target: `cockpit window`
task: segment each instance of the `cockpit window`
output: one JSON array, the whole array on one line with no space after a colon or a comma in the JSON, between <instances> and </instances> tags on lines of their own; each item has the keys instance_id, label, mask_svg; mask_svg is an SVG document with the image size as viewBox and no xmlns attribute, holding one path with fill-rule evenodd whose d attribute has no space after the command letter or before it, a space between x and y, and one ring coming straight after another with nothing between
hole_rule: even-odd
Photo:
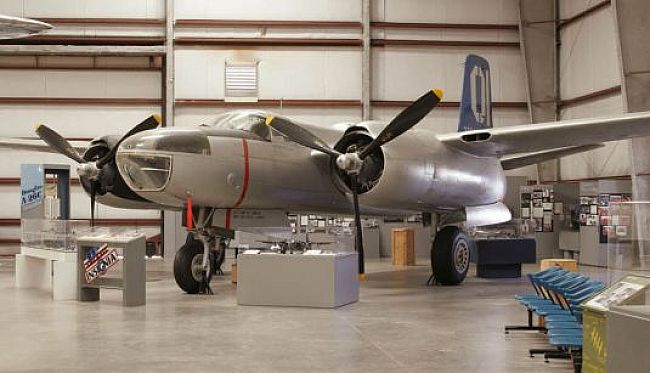
<instances>
[{"instance_id":1,"label":"cockpit window","mask_svg":"<svg viewBox=\"0 0 650 373\"><path fill-rule=\"evenodd\" d=\"M246 111L242 112L231 112L222 114L216 117L214 121L209 126L216 128L241 130L256 134L256 135L265 140L270 141L271 138L269 126L265 124L267 114L263 112L255 112Z\"/></svg>"},{"instance_id":2,"label":"cockpit window","mask_svg":"<svg viewBox=\"0 0 650 373\"><path fill-rule=\"evenodd\" d=\"M121 148L127 150L157 150L208 155L210 154L210 146L208 137L201 132L193 130L189 131L173 130L168 131L164 130L158 130L151 133L146 132L129 138L122 143Z\"/></svg>"}]
</instances>

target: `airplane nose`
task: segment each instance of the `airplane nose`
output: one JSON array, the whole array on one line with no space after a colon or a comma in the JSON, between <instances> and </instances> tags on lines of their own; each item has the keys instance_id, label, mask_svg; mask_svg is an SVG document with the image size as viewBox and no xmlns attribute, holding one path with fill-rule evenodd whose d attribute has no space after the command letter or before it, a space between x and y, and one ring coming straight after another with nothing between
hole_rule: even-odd
<instances>
[{"instance_id":1,"label":"airplane nose","mask_svg":"<svg viewBox=\"0 0 650 373\"><path fill-rule=\"evenodd\" d=\"M171 155L165 155L130 153L118 153L117 158L118 168L125 181L130 188L135 191L159 191L165 188L169 181L171 175L172 159Z\"/></svg>"},{"instance_id":2,"label":"airplane nose","mask_svg":"<svg viewBox=\"0 0 650 373\"><path fill-rule=\"evenodd\" d=\"M127 139L121 144L116 157L118 168L128 186L135 191L161 191L166 187L170 179L174 154L183 153L210 155L210 149L208 137L200 131L194 130L170 129L159 129L141 132Z\"/></svg>"}]
</instances>

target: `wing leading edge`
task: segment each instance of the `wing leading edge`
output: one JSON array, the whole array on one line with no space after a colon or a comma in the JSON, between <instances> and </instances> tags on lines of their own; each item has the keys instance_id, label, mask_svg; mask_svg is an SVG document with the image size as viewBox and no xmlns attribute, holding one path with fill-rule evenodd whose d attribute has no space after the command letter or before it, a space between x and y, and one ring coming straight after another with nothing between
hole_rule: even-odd
<instances>
[{"instance_id":1,"label":"wing leading edge","mask_svg":"<svg viewBox=\"0 0 650 373\"><path fill-rule=\"evenodd\" d=\"M582 119L505 127L454 133L438 135L438 139L444 144L466 153L480 157L502 157L509 154L542 152L562 148L576 148L611 141L622 140L637 137L650 136L650 112L640 112L611 117ZM553 158L548 152L547 159ZM560 153L554 157L565 155Z\"/></svg>"}]
</instances>

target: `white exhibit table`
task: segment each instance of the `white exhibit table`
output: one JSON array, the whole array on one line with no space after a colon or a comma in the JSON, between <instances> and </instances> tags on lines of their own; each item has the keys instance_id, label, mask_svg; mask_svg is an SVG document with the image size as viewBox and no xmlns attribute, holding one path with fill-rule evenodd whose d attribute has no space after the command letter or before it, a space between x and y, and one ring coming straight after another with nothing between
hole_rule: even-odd
<instances>
[{"instance_id":1,"label":"white exhibit table","mask_svg":"<svg viewBox=\"0 0 650 373\"><path fill-rule=\"evenodd\" d=\"M63 251L52 249L45 249L26 246L21 246L21 253L16 255L15 267L16 273L16 288L35 288L51 290L53 299L58 300L72 300L77 298L77 286L76 251Z\"/></svg>"},{"instance_id":2,"label":"white exhibit table","mask_svg":"<svg viewBox=\"0 0 650 373\"><path fill-rule=\"evenodd\" d=\"M237 297L238 305L295 306L329 308L335 308L358 301L359 293L358 264L358 257L356 253L304 255L274 254L251 254L243 253L238 256L237 261L238 272Z\"/></svg>"}]
</instances>

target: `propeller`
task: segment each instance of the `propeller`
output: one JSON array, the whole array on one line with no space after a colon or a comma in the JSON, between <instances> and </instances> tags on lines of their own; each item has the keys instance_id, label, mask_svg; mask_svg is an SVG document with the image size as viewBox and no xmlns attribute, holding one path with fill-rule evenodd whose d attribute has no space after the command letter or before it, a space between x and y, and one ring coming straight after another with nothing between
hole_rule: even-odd
<instances>
[{"instance_id":1,"label":"propeller","mask_svg":"<svg viewBox=\"0 0 650 373\"><path fill-rule=\"evenodd\" d=\"M102 186L102 172L107 164L114 161L117 150L121 143L129 137L139 132L155 128L160 124L161 120L160 115L152 115L131 129L118 141L113 146L106 154L96 161L86 161L68 141L57 132L40 123L35 129L36 134L53 149L78 163L77 171L80 177L86 177L89 182L89 188L91 203L91 226L94 226L95 206L96 196L99 190Z\"/></svg>"},{"instance_id":2,"label":"propeller","mask_svg":"<svg viewBox=\"0 0 650 373\"><path fill-rule=\"evenodd\" d=\"M157 127L161 122L161 117L155 113L138 124L126 133L111 149L104 157L97 161L96 166L100 169L107 163L114 160L116 152L119 146L125 140L135 134L143 131L153 129Z\"/></svg>"},{"instance_id":3,"label":"propeller","mask_svg":"<svg viewBox=\"0 0 650 373\"><path fill-rule=\"evenodd\" d=\"M358 149L356 145L352 145L342 153L331 147L324 141L306 129L286 118L271 116L266 117L266 124L272 127L290 140L307 147L335 157L337 167L346 172L350 178L356 229L355 248L359 256L359 276L364 276L365 270L362 229L358 198L358 177L363 166L364 160L382 146L398 137L418 123L437 106L443 96L443 92L437 88L423 95L396 116L381 132L378 136L365 147Z\"/></svg>"},{"instance_id":4,"label":"propeller","mask_svg":"<svg viewBox=\"0 0 650 373\"><path fill-rule=\"evenodd\" d=\"M38 136L52 148L58 152L79 163L85 163L82 157L70 143L66 139L56 132L43 124L36 125L35 131Z\"/></svg>"},{"instance_id":5,"label":"propeller","mask_svg":"<svg viewBox=\"0 0 650 373\"><path fill-rule=\"evenodd\" d=\"M266 124L274 128L279 132L289 138L293 141L309 148L320 151L331 156L339 156L342 154L331 147L324 141L302 127L287 119L280 117L268 116L266 119Z\"/></svg>"},{"instance_id":6,"label":"propeller","mask_svg":"<svg viewBox=\"0 0 650 373\"><path fill-rule=\"evenodd\" d=\"M417 124L437 106L443 96L443 92L439 89L435 89L428 92L416 100L408 107L397 115L382 131L372 142L359 153L359 157L363 159L374 152L378 148L399 136Z\"/></svg>"}]
</instances>

